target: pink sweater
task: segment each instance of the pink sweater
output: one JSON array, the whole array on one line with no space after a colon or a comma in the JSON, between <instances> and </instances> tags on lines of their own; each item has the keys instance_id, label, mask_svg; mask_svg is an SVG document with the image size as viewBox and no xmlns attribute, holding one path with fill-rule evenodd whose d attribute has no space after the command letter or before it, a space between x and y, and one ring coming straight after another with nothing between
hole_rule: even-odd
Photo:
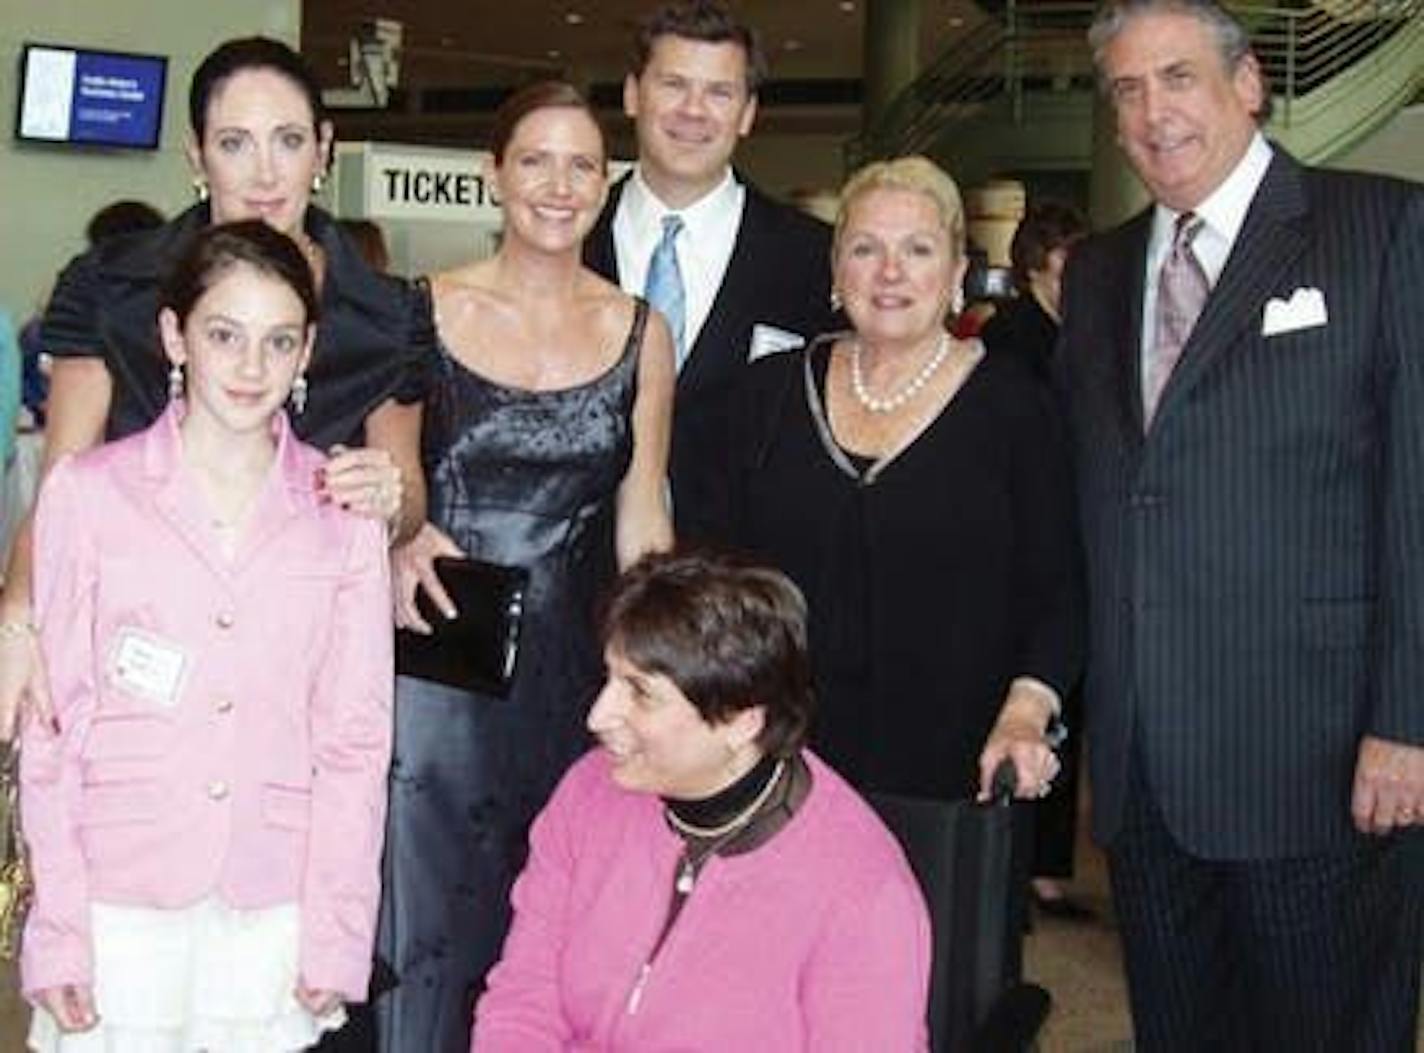
<instances>
[{"instance_id":1,"label":"pink sweater","mask_svg":"<svg viewBox=\"0 0 1424 1053\"><path fill-rule=\"evenodd\" d=\"M930 957L929 921L918 886L894 839L840 777L808 752L814 787L790 823L763 847L743 855L710 859L634 999L642 966L665 920L682 843L666 826L657 798L623 791L612 782L606 756L594 750L573 767L533 827L530 859L513 892L514 925L477 1010L471 1049L483 1053L554 1051L776 1051L907 1053L927 1049L925 1015Z\"/></svg>"}]
</instances>

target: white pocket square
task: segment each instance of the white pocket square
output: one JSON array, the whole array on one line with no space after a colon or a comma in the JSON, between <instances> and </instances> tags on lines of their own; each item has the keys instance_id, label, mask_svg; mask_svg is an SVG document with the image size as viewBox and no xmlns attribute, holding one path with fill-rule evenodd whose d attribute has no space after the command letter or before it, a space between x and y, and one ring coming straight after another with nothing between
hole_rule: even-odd
<instances>
[{"instance_id":1,"label":"white pocket square","mask_svg":"<svg viewBox=\"0 0 1424 1053\"><path fill-rule=\"evenodd\" d=\"M798 348L807 342L800 334L762 323L755 323L752 330L747 360L750 363L769 355Z\"/></svg>"},{"instance_id":2,"label":"white pocket square","mask_svg":"<svg viewBox=\"0 0 1424 1053\"><path fill-rule=\"evenodd\" d=\"M1262 319L1262 336L1266 337L1308 328L1326 325L1328 320L1325 298L1321 290L1314 287L1297 287L1289 299L1273 298L1266 303Z\"/></svg>"}]
</instances>

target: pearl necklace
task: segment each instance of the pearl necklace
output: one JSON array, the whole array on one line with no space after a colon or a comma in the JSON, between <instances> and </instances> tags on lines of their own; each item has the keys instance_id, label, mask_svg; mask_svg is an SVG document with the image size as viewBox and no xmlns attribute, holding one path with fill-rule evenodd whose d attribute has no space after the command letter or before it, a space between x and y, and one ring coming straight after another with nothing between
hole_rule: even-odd
<instances>
[{"instance_id":1,"label":"pearl necklace","mask_svg":"<svg viewBox=\"0 0 1424 1053\"><path fill-rule=\"evenodd\" d=\"M703 851L694 856L690 844L686 849L679 864L675 887L680 894L686 895L692 892L700 865L725 844L747 828L778 786L787 763L783 757L777 763L766 785L746 808L726 822L715 827L705 828L686 822L669 809L665 809L665 816L670 825L685 837L712 841Z\"/></svg>"},{"instance_id":2,"label":"pearl necklace","mask_svg":"<svg viewBox=\"0 0 1424 1053\"><path fill-rule=\"evenodd\" d=\"M858 339L852 342L850 350L851 386L858 402L868 411L883 414L890 413L904 405L924 387L947 359L951 349L951 342L947 333L942 331L936 347L919 371L897 391L882 398L872 395L866 385L862 367L862 345Z\"/></svg>"}]
</instances>

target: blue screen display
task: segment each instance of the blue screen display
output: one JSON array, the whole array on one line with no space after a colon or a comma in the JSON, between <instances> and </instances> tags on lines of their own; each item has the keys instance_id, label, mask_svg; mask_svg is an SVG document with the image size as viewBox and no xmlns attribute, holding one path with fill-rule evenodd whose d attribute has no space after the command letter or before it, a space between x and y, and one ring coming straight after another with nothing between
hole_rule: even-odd
<instances>
[{"instance_id":1,"label":"blue screen display","mask_svg":"<svg viewBox=\"0 0 1424 1053\"><path fill-rule=\"evenodd\" d=\"M167 59L157 56L143 56L29 44L24 55L24 80L17 133L21 139L125 147L156 148L160 138Z\"/></svg>"},{"instance_id":2,"label":"blue screen display","mask_svg":"<svg viewBox=\"0 0 1424 1053\"><path fill-rule=\"evenodd\" d=\"M162 109L165 64L160 60L87 52L80 52L77 59L70 138L75 141L143 146L157 143Z\"/></svg>"}]
</instances>

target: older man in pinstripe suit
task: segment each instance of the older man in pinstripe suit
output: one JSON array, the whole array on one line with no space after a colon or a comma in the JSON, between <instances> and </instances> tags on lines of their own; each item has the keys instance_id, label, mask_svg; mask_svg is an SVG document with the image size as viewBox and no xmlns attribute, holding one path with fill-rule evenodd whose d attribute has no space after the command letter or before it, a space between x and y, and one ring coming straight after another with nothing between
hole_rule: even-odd
<instances>
[{"instance_id":1,"label":"older man in pinstripe suit","mask_svg":"<svg viewBox=\"0 0 1424 1053\"><path fill-rule=\"evenodd\" d=\"M1424 231L1424 189L1409 183L1305 168L1263 140L1256 127L1268 97L1244 32L1213 0L1108 0L1090 34L1101 79L1115 109L1120 143L1156 201L1144 214L1076 249L1067 277L1062 347L1091 589L1091 650L1087 696L1097 835L1108 845L1139 1047L1148 1050L1411 1050L1418 1011L1421 934L1420 829L1424 803Z\"/></svg>"}]
</instances>

